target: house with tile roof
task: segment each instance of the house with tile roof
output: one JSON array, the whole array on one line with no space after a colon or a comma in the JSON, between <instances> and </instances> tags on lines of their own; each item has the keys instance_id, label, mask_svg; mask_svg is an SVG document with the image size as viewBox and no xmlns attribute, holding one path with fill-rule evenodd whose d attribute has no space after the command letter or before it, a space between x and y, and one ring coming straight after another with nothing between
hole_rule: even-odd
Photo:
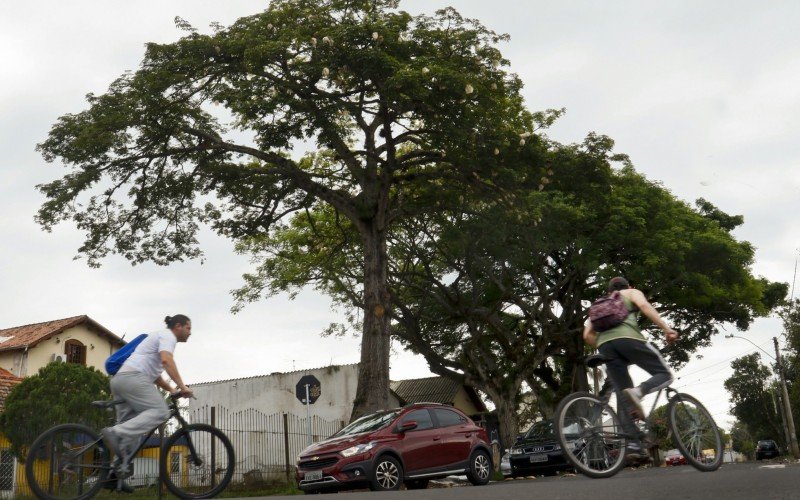
<instances>
[{"instance_id":1,"label":"house with tile roof","mask_svg":"<svg viewBox=\"0 0 800 500\"><path fill-rule=\"evenodd\" d=\"M5 409L5 401L11 390L26 377L36 374L40 368L54 361L76 363L92 367L104 372L104 363L107 357L125 343L121 338L86 315L67 318L20 326L0 329L0 413ZM10 444L5 436L0 433L0 498L9 497L26 485L22 468L10 451Z\"/></svg>"},{"instance_id":2,"label":"house with tile roof","mask_svg":"<svg viewBox=\"0 0 800 500\"><path fill-rule=\"evenodd\" d=\"M487 408L475 389L461 384L451 379L439 376L402 380L390 382L390 388L402 404L408 404L424 402L430 402L451 405L461 410L470 416L485 412Z\"/></svg>"},{"instance_id":3,"label":"house with tile roof","mask_svg":"<svg viewBox=\"0 0 800 500\"><path fill-rule=\"evenodd\" d=\"M53 361L76 363L97 368L102 371L106 358L125 343L121 338L86 315L67 318L9 328L0 329L0 367L17 377L25 377L37 373L39 369Z\"/></svg>"}]
</instances>

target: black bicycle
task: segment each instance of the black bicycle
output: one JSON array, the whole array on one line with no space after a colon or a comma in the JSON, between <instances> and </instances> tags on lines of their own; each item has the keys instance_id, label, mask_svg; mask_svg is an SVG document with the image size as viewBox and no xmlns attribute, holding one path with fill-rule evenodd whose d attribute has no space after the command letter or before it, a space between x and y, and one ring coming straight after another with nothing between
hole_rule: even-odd
<instances>
[{"instance_id":1,"label":"black bicycle","mask_svg":"<svg viewBox=\"0 0 800 500\"><path fill-rule=\"evenodd\" d=\"M123 462L116 458L114 462L98 431L81 424L62 424L47 430L35 440L28 452L25 468L28 485L38 498L48 500L80 500L92 498L103 488L121 490L124 480L135 476L133 457L142 450L156 429L147 434L131 457ZM218 428L205 424L188 424L178 411L177 397L170 396L169 403L171 414L177 424L176 430L161 443L159 457L159 478L173 494L180 498L212 498L226 488L233 476L235 463L234 451L230 441ZM109 410L122 401L95 401L91 405Z\"/></svg>"},{"instance_id":2,"label":"black bicycle","mask_svg":"<svg viewBox=\"0 0 800 500\"><path fill-rule=\"evenodd\" d=\"M608 377L597 395L585 392L577 392L569 395L560 402L555 415L556 431L564 456L582 473L588 476L598 478L613 476L625 466L628 443L640 437L627 434L623 431L619 417L610 403L611 397L614 392ZM667 428L677 449L684 455L689 463L700 471L714 471L721 466L723 455L723 445L720 432L708 410L695 397L667 388L659 391L651 409L641 428L644 435L643 445L649 448L655 443L652 433L654 411L663 391L668 399L666 414ZM595 369L610 360L598 353L587 358L587 365Z\"/></svg>"}]
</instances>

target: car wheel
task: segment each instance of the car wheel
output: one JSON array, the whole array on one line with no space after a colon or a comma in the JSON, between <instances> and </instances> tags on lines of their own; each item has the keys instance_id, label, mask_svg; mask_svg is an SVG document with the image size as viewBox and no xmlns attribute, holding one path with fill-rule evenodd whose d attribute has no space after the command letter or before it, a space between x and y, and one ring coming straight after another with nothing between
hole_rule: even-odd
<instances>
[{"instance_id":1,"label":"car wheel","mask_svg":"<svg viewBox=\"0 0 800 500\"><path fill-rule=\"evenodd\" d=\"M409 490L424 489L428 488L429 480L427 479L417 479L415 480L405 481L406 488Z\"/></svg>"},{"instance_id":2,"label":"car wheel","mask_svg":"<svg viewBox=\"0 0 800 500\"><path fill-rule=\"evenodd\" d=\"M389 455L384 455L375 460L370 482L370 489L374 491L380 491L397 490L402 483L403 473L402 467L396 459Z\"/></svg>"},{"instance_id":3,"label":"car wheel","mask_svg":"<svg viewBox=\"0 0 800 500\"><path fill-rule=\"evenodd\" d=\"M485 485L490 481L492 472L492 463L489 455L485 450L478 450L474 451L470 459L467 474L468 480L474 485Z\"/></svg>"}]
</instances>

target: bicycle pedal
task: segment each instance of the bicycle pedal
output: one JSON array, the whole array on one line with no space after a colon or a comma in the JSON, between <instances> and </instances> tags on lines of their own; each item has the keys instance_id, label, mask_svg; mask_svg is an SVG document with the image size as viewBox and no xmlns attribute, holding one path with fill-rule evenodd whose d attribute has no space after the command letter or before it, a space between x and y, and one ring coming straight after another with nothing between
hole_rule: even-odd
<instances>
[{"instance_id":1,"label":"bicycle pedal","mask_svg":"<svg viewBox=\"0 0 800 500\"><path fill-rule=\"evenodd\" d=\"M133 474L133 466L132 462L127 464L123 464L117 469L116 474L117 477L124 480L132 476Z\"/></svg>"}]
</instances>

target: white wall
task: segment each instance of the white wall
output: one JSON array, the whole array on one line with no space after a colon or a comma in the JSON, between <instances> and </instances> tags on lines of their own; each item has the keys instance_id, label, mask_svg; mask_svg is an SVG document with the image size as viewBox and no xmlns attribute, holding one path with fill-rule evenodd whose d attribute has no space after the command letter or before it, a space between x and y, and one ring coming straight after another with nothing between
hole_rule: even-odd
<instances>
[{"instance_id":1,"label":"white wall","mask_svg":"<svg viewBox=\"0 0 800 500\"><path fill-rule=\"evenodd\" d=\"M196 398L189 401L189 410L206 406L221 406L233 412L254 408L268 415L275 413L288 413L303 417L306 415L306 406L295 396L296 386L304 375L314 375L320 382L321 394L314 404L310 405L311 415L331 421L349 422L350 415L355 397L358 377L358 364L332 366L321 368L222 381L189 384L193 390ZM390 407L399 406L397 399L391 398Z\"/></svg>"}]
</instances>

